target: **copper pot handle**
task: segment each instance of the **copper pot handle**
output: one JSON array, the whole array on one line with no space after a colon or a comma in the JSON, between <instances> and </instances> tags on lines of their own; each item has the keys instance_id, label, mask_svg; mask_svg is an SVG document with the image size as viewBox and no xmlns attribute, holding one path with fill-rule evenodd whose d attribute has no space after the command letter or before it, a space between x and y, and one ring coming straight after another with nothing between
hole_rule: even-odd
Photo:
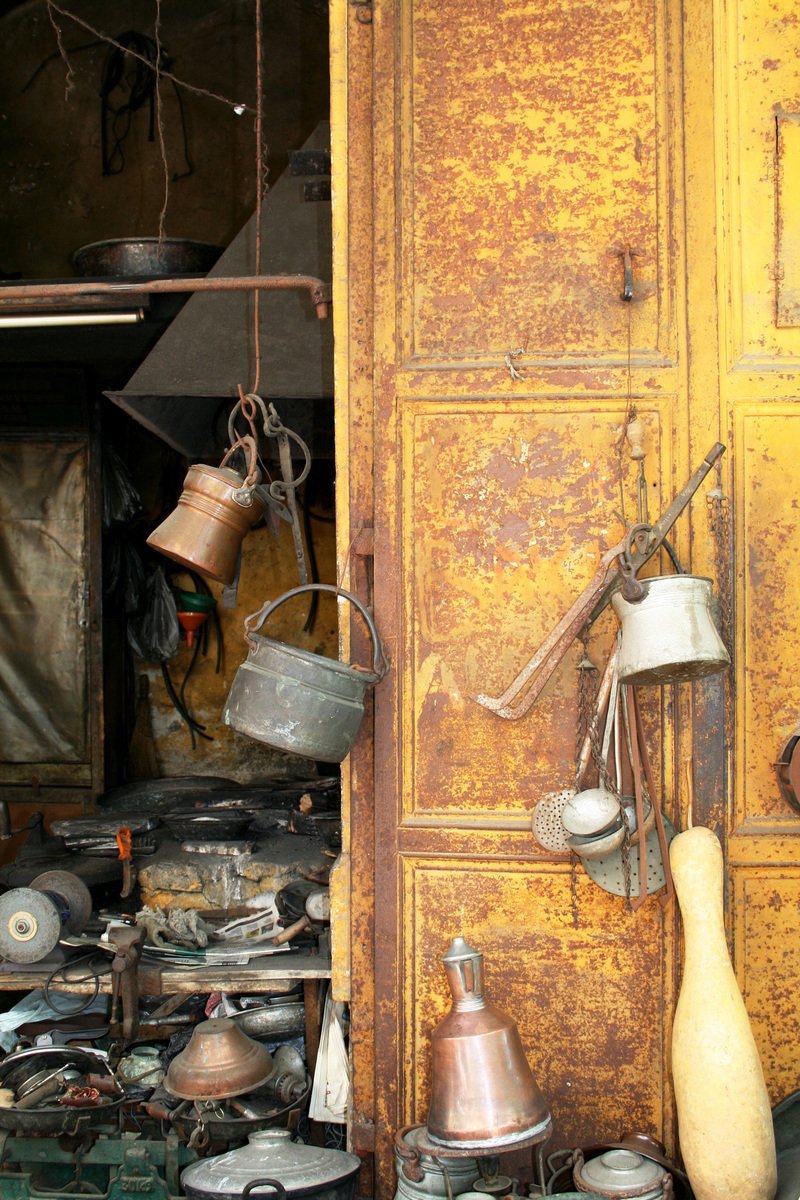
<instances>
[{"instance_id":1,"label":"copper pot handle","mask_svg":"<svg viewBox=\"0 0 800 1200\"><path fill-rule=\"evenodd\" d=\"M373 644L373 655L372 670L377 682L382 679L388 669L388 665L380 638L370 613L358 598L338 586L320 583L311 583L291 589L276 599L265 603L258 611L248 616L244 622L245 638L253 650L257 649L256 644L251 640L251 636L275 610L278 606L288 599L309 591L325 591L349 600L357 609L367 625Z\"/></svg>"},{"instance_id":2,"label":"copper pot handle","mask_svg":"<svg viewBox=\"0 0 800 1200\"><path fill-rule=\"evenodd\" d=\"M220 469L226 466L227 462L236 451L241 449L245 452L247 461L246 473L242 488L235 492L233 497L236 502L245 507L249 507L252 503L253 490L260 477L257 465L257 446L254 438L249 435L242 435L234 442L226 452L220 464ZM245 494L249 498L242 498Z\"/></svg>"}]
</instances>

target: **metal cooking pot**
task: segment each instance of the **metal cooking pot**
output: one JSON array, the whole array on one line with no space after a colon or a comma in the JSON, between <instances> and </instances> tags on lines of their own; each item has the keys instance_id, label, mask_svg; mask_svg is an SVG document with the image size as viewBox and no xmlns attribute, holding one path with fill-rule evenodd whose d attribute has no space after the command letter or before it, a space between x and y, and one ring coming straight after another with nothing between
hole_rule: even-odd
<instances>
[{"instance_id":1,"label":"metal cooking pot","mask_svg":"<svg viewBox=\"0 0 800 1200\"><path fill-rule=\"evenodd\" d=\"M219 1156L192 1164L181 1173L181 1187L188 1200L244 1200L256 1187L269 1186L278 1192L280 1199L312 1196L320 1200L352 1200L357 1176L361 1164L357 1157L346 1152L292 1142L290 1131L273 1129L250 1134L247 1145Z\"/></svg>"},{"instance_id":2,"label":"metal cooking pot","mask_svg":"<svg viewBox=\"0 0 800 1200\"><path fill-rule=\"evenodd\" d=\"M730 657L715 626L711 610L712 581L706 578L681 574L640 580L644 593L641 599L629 601L619 591L612 596L612 605L621 623L622 632L617 667L620 681L633 685L662 684L700 678L723 670L730 664Z\"/></svg>"},{"instance_id":3,"label":"metal cooking pot","mask_svg":"<svg viewBox=\"0 0 800 1200\"><path fill-rule=\"evenodd\" d=\"M84 1128L113 1120L125 1100L123 1089L117 1087L116 1092L101 1096L97 1104L84 1107L69 1107L55 1101L28 1109L16 1107L0 1107L0 1129L34 1136L67 1133L77 1133ZM49 1073L57 1069L75 1069L84 1075L89 1074L105 1076L112 1082L114 1077L106 1058L82 1047L34 1047L9 1054L0 1064L0 1086L20 1094L27 1081L45 1071Z\"/></svg>"},{"instance_id":4,"label":"metal cooking pot","mask_svg":"<svg viewBox=\"0 0 800 1200\"><path fill-rule=\"evenodd\" d=\"M244 477L226 465L238 445L230 449L218 467L195 463L189 467L176 508L147 538L147 544L171 559L213 580L229 585L233 583L243 539L252 526L264 515L265 507L256 489L261 475L256 465L257 453L254 439L247 436L239 440L248 457L247 473Z\"/></svg>"},{"instance_id":5,"label":"metal cooking pot","mask_svg":"<svg viewBox=\"0 0 800 1200\"><path fill-rule=\"evenodd\" d=\"M446 1161L421 1149L419 1144L427 1132L426 1126L406 1126L395 1133L395 1159L397 1182L395 1200L437 1200L441 1197L453 1197L469 1191L481 1176L475 1157L453 1157Z\"/></svg>"},{"instance_id":6,"label":"metal cooking pot","mask_svg":"<svg viewBox=\"0 0 800 1200\"><path fill-rule=\"evenodd\" d=\"M370 614L355 596L333 585L310 584L292 589L245 619L244 627L250 653L234 678L223 712L223 721L237 731L274 748L324 762L341 762L350 752L363 717L365 688L380 681L388 669L378 634ZM373 642L373 659L371 672L260 636L254 633L278 606L288 599L308 591L326 591L346 599L355 605L368 627Z\"/></svg>"},{"instance_id":7,"label":"metal cooking pot","mask_svg":"<svg viewBox=\"0 0 800 1200\"><path fill-rule=\"evenodd\" d=\"M83 246L73 254L73 265L80 276L130 276L163 277L175 275L207 274L223 252L223 248L209 243L185 239L161 239L151 238L126 238L105 240Z\"/></svg>"}]
</instances>

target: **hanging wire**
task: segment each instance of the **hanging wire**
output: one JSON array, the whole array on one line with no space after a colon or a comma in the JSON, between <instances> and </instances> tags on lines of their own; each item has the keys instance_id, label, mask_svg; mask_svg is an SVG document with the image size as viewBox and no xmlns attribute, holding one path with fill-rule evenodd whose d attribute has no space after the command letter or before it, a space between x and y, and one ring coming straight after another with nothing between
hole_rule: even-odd
<instances>
[{"instance_id":1,"label":"hanging wire","mask_svg":"<svg viewBox=\"0 0 800 1200\"><path fill-rule=\"evenodd\" d=\"M88 22L62 7L53 0L46 0L49 19L55 31L60 54L67 68L66 95L73 85L74 75L63 44L60 27L53 16L54 12L74 22L91 33L101 41L112 46L151 67L153 66L146 57L127 48L118 41L94 27ZM241 102L232 100L213 91L192 85L167 70L161 70L162 77L170 80L176 85L194 94L217 101L232 109L236 115L254 111L251 107Z\"/></svg>"},{"instance_id":2,"label":"hanging wire","mask_svg":"<svg viewBox=\"0 0 800 1200\"><path fill-rule=\"evenodd\" d=\"M636 417L636 410L633 404L632 389L632 302L623 302L627 312L626 388L626 409L619 436L615 444L618 460L618 479L620 506L620 513L623 525L628 525L626 515L623 458L627 437L628 426Z\"/></svg>"},{"instance_id":3,"label":"hanging wire","mask_svg":"<svg viewBox=\"0 0 800 1200\"><path fill-rule=\"evenodd\" d=\"M255 127L255 185L256 189L255 212L255 274L260 276L262 261L262 200L267 188L266 175L265 154L263 144L263 17L261 0L255 0L256 36L256 104ZM254 289L254 353L255 357L254 380L251 392L258 393L260 385L261 363L260 330L260 289Z\"/></svg>"},{"instance_id":4,"label":"hanging wire","mask_svg":"<svg viewBox=\"0 0 800 1200\"><path fill-rule=\"evenodd\" d=\"M170 177L164 136L162 112L161 73L161 48L160 37L161 15L161 0L156 0L156 13L154 25L155 55L154 71L155 75L155 114L157 131L164 178L164 192L162 205L158 220L158 243L164 241L166 215L169 202Z\"/></svg>"}]
</instances>

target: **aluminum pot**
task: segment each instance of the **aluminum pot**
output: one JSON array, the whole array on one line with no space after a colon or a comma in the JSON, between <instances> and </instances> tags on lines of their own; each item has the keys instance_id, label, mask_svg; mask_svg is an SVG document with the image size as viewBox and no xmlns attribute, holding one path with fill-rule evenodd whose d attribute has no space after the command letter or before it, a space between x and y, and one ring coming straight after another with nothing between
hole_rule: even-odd
<instances>
[{"instance_id":1,"label":"aluminum pot","mask_svg":"<svg viewBox=\"0 0 800 1200\"><path fill-rule=\"evenodd\" d=\"M340 762L349 754L363 717L365 690L382 679L387 669L379 636L369 612L356 597L340 588L325 584L310 584L292 589L245 619L244 627L249 649L248 657L236 673L223 712L223 721L237 731L277 749L323 762ZM278 606L288 599L309 591L326 591L345 598L355 606L367 624L373 644L372 670L368 671L260 636L255 633Z\"/></svg>"},{"instance_id":2,"label":"aluminum pot","mask_svg":"<svg viewBox=\"0 0 800 1200\"><path fill-rule=\"evenodd\" d=\"M711 609L712 581L707 578L681 574L641 580L645 595L636 602L627 601L620 592L614 593L611 603L621 623L621 638L617 667L620 681L634 685L663 684L700 678L724 670L731 661L714 622Z\"/></svg>"},{"instance_id":3,"label":"aluminum pot","mask_svg":"<svg viewBox=\"0 0 800 1200\"><path fill-rule=\"evenodd\" d=\"M276 1191L280 1200L314 1196L318 1200L352 1200L361 1163L357 1157L346 1152L293 1142L289 1130L271 1129L250 1134L247 1145L215 1157L191 1164L181 1173L181 1187L188 1200L241 1200L259 1188L259 1200L265 1195L271 1200ZM268 1184L271 1191L262 1193L260 1189Z\"/></svg>"},{"instance_id":4,"label":"aluminum pot","mask_svg":"<svg viewBox=\"0 0 800 1200\"><path fill-rule=\"evenodd\" d=\"M667 1187L671 1191L670 1173L657 1162L631 1149L608 1149L597 1157L586 1160L580 1150L575 1152L575 1163L573 1169L573 1181L578 1191L591 1191L610 1200L661 1200Z\"/></svg>"},{"instance_id":5,"label":"aluminum pot","mask_svg":"<svg viewBox=\"0 0 800 1200\"><path fill-rule=\"evenodd\" d=\"M419 1142L425 1140L426 1127L419 1125L401 1128L395 1135L395 1158L397 1181L395 1200L430 1200L434 1198L456 1196L469 1191L481 1176L475 1157L453 1157L446 1160L421 1149Z\"/></svg>"}]
</instances>

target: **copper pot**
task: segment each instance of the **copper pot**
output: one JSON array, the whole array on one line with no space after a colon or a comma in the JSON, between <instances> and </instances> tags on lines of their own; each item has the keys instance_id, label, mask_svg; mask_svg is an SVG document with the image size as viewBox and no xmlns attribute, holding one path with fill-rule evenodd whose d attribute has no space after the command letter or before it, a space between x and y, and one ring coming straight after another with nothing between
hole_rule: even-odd
<instances>
[{"instance_id":1,"label":"copper pot","mask_svg":"<svg viewBox=\"0 0 800 1200\"><path fill-rule=\"evenodd\" d=\"M248 453L248 471L244 477L225 465L232 451L228 453L219 468L196 463L189 468L176 509L148 536L147 544L173 560L213 580L227 584L233 583L242 542L248 531L264 515L264 505L255 488L260 477L255 465L255 444L250 437L240 439Z\"/></svg>"},{"instance_id":2,"label":"copper pot","mask_svg":"<svg viewBox=\"0 0 800 1200\"><path fill-rule=\"evenodd\" d=\"M273 1072L271 1055L265 1046L251 1038L241 1030L235 1022L227 1018L213 1018L197 1025L186 1049L176 1056L170 1064L164 1082L165 1088L173 1095L189 1100L221 1099L241 1095L263 1085Z\"/></svg>"}]
</instances>

